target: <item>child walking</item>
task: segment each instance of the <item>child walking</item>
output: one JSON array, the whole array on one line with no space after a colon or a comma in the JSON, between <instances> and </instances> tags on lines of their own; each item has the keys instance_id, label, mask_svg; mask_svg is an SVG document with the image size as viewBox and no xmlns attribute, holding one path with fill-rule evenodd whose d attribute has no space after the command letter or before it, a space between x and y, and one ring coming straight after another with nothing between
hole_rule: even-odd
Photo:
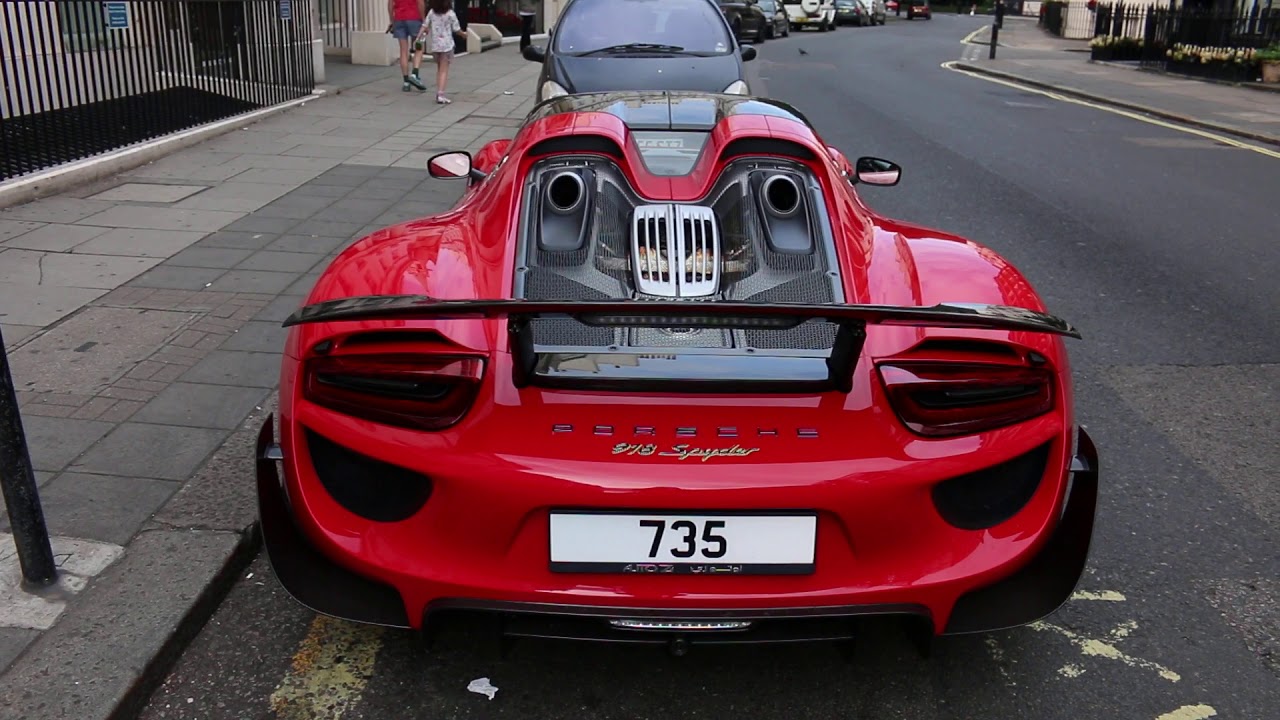
<instances>
[{"instance_id":1,"label":"child walking","mask_svg":"<svg viewBox=\"0 0 1280 720\"><path fill-rule=\"evenodd\" d=\"M427 37L427 50L432 53L436 64L437 104L447 104L451 102L445 95L448 78L449 67L454 54L454 35L465 38L467 34L462 31L457 17L451 6L453 0L429 0L429 11L421 34Z\"/></svg>"}]
</instances>

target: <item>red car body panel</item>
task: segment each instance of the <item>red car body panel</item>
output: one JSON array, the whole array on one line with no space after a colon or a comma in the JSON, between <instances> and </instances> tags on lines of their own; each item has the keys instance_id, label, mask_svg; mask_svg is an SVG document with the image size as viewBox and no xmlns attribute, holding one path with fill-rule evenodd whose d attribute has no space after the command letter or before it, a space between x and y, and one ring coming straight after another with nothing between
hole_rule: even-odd
<instances>
[{"instance_id":1,"label":"red car body panel","mask_svg":"<svg viewBox=\"0 0 1280 720\"><path fill-rule=\"evenodd\" d=\"M281 372L279 439L289 513L303 539L329 563L397 591L409 627L419 628L435 603L458 601L687 612L848 607L904 607L929 620L933 633L944 633L959 598L1015 574L1043 550L1059 524L1068 495L1076 432L1068 359L1061 336L1041 332L868 325L849 392L688 396L677 392L624 393L513 385L513 352L505 319L424 319L306 322L290 328ZM536 161L529 151L548 139L597 134L624 149L616 165L638 194L649 201L693 202L705 196L726 168L720 150L743 138L784 139L810 149L816 159L803 163L820 183L837 246L845 303L922 306L959 301L1046 310L1027 279L997 253L960 237L881 216L862 203L846 176L854 167L803 122L771 115L730 115L719 120L693 170L681 178L649 174L625 120L608 112L565 112L530 121L513 140L493 141L474 157L474 166L489 176L472 184L451 211L380 230L346 249L319 278L306 304L352 297L418 295L449 301L513 297L523 181ZM689 576L552 572L548 566L549 512L555 508L710 510L801 509L817 512L816 569L809 575ZM360 332L430 330L439 334L418 349L469 353L485 359L484 378L468 412L455 426L433 433L394 427L334 411L305 399L300 366L318 344ZM1040 355L1054 371L1053 411L1010 426L951 438L921 437L896 418L875 365L937 339L985 340ZM367 520L345 508L321 485L305 435L309 431L431 479L431 495L419 511L396 523ZM962 530L941 517L930 492L940 481L1004 462L1047 444L1046 468L1034 493L1012 517L990 528ZM614 446L651 443L663 450L674 445L759 448L749 459L614 455ZM676 437L677 427L697 429L693 437ZM965 357L946 349L937 357Z\"/></svg>"}]
</instances>

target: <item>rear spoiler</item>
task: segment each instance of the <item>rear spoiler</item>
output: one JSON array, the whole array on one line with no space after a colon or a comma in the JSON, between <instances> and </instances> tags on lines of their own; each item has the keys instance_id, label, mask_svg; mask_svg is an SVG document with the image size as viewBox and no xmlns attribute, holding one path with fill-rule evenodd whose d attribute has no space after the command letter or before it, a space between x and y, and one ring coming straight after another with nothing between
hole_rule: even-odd
<instances>
[{"instance_id":1,"label":"rear spoiler","mask_svg":"<svg viewBox=\"0 0 1280 720\"><path fill-rule=\"evenodd\" d=\"M513 299L443 300L421 295L355 296L301 307L283 322L284 327L320 322L484 318L508 318L516 369L516 384L607 389L667 389L717 391L730 387L768 385L783 393L808 389L851 390L852 372L869 324L1037 332L1081 338L1076 328L1054 316L1023 308L1002 305L950 303L927 307L886 305L773 303L727 301L613 300L537 300ZM835 339L828 350L759 350L755 348L642 347L628 346L591 347L537 346L532 339L531 322L568 317L589 326L621 328L709 328L755 331L786 330L814 320L836 325ZM815 374L814 360L825 366Z\"/></svg>"}]
</instances>

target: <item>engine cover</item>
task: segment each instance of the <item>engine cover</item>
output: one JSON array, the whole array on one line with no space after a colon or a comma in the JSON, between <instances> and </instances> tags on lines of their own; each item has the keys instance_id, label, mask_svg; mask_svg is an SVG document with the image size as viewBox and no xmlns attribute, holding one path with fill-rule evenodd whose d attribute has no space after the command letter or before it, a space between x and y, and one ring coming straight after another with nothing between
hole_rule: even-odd
<instances>
[{"instance_id":1,"label":"engine cover","mask_svg":"<svg viewBox=\"0 0 1280 720\"><path fill-rule=\"evenodd\" d=\"M691 203L657 203L638 197L616 165L607 158L576 156L542 161L532 169L526 186L514 296L529 299L686 299L691 302L725 300L822 304L841 301L844 295L833 238L819 183L799 164L780 159L742 159L730 165L706 197ZM535 320L531 328L535 345L589 352L601 348L740 348L829 349L835 330L829 323L809 322L787 330L652 328L613 328L590 326L568 318ZM569 189L580 190L586 197L571 197ZM585 182L566 182L569 173Z\"/></svg>"}]
</instances>

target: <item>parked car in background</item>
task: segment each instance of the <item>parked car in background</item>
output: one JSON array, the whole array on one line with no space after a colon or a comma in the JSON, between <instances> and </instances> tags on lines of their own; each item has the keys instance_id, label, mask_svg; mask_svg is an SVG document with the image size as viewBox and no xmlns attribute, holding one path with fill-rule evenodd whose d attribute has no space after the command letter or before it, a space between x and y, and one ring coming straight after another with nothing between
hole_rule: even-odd
<instances>
[{"instance_id":1,"label":"parked car in background","mask_svg":"<svg viewBox=\"0 0 1280 720\"><path fill-rule=\"evenodd\" d=\"M836 24L841 25L851 24L859 26L863 24L862 19L862 8L858 0L835 0Z\"/></svg>"},{"instance_id":2,"label":"parked car in background","mask_svg":"<svg viewBox=\"0 0 1280 720\"><path fill-rule=\"evenodd\" d=\"M525 59L542 64L535 97L538 102L554 97L587 92L658 90L750 94L742 63L757 57L752 46L740 46L715 0L569 0L552 30L545 46L529 45L521 52Z\"/></svg>"},{"instance_id":3,"label":"parked car in background","mask_svg":"<svg viewBox=\"0 0 1280 720\"><path fill-rule=\"evenodd\" d=\"M788 15L779 0L759 0L759 7L768 20L766 24L766 34L768 38L790 36L790 23Z\"/></svg>"},{"instance_id":4,"label":"parked car in background","mask_svg":"<svg viewBox=\"0 0 1280 720\"><path fill-rule=\"evenodd\" d=\"M871 25L884 25L887 17L887 12L884 0L857 0L862 6L866 24Z\"/></svg>"},{"instance_id":5,"label":"parked car in background","mask_svg":"<svg viewBox=\"0 0 1280 720\"><path fill-rule=\"evenodd\" d=\"M907 0L907 19L911 20L917 17L922 17L931 20L932 14L931 8L929 0Z\"/></svg>"},{"instance_id":6,"label":"parked car in background","mask_svg":"<svg viewBox=\"0 0 1280 720\"><path fill-rule=\"evenodd\" d=\"M750 38L755 43L763 42L767 37L766 27L770 21L756 0L718 0L719 7L729 24L735 38L740 41Z\"/></svg>"},{"instance_id":7,"label":"parked car in background","mask_svg":"<svg viewBox=\"0 0 1280 720\"><path fill-rule=\"evenodd\" d=\"M837 29L836 12L834 0L781 0L788 17L791 26L798 29L815 28L821 32Z\"/></svg>"}]
</instances>

